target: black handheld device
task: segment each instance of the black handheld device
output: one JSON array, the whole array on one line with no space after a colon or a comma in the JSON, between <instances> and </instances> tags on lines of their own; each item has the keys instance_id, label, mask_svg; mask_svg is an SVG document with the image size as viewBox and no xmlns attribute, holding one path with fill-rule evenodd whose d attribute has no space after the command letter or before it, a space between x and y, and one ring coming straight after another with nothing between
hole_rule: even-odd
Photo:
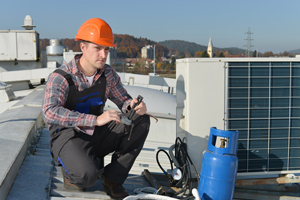
<instances>
[{"instance_id":1,"label":"black handheld device","mask_svg":"<svg viewBox=\"0 0 300 200\"><path fill-rule=\"evenodd\" d=\"M135 103L134 104L129 112L128 117L124 116L121 116L121 122L124 124L128 125L132 125L132 118L134 114L136 111L133 109L137 106L142 102L143 98L141 95L138 95L137 99L138 101L139 102Z\"/></svg>"}]
</instances>

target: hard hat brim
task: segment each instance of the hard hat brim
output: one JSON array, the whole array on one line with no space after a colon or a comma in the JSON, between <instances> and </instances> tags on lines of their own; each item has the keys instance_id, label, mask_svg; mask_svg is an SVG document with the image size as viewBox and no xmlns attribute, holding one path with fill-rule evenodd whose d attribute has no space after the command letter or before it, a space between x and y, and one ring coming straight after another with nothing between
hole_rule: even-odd
<instances>
[{"instance_id":1,"label":"hard hat brim","mask_svg":"<svg viewBox=\"0 0 300 200\"><path fill-rule=\"evenodd\" d=\"M117 47L117 45L108 41L107 41L104 39L95 41L91 41L88 39L82 39L77 37L77 36L76 34L75 41L83 41L81 40L87 41L98 44L104 46Z\"/></svg>"}]
</instances>

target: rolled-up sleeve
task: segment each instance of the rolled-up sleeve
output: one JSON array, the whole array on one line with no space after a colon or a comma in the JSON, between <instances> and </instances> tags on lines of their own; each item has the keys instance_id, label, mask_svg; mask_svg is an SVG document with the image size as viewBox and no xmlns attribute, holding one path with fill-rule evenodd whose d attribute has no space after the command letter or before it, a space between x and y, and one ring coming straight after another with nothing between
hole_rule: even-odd
<instances>
[{"instance_id":1,"label":"rolled-up sleeve","mask_svg":"<svg viewBox=\"0 0 300 200\"><path fill-rule=\"evenodd\" d=\"M88 126L93 126L97 116L72 111L65 108L64 106L68 95L69 87L67 80L61 75L57 73L53 73L49 75L49 77L46 86L42 110L44 122L50 125L60 125L65 127Z\"/></svg>"}]
</instances>

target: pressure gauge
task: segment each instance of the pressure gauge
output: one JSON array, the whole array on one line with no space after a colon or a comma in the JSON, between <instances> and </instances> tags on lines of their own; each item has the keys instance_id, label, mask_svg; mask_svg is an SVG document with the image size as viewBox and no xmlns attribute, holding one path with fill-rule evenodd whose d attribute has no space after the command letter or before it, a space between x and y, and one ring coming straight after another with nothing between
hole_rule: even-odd
<instances>
[{"instance_id":1,"label":"pressure gauge","mask_svg":"<svg viewBox=\"0 0 300 200\"><path fill-rule=\"evenodd\" d=\"M176 168L172 171L172 176L174 180L180 180L182 177L182 173L180 169Z\"/></svg>"}]
</instances>

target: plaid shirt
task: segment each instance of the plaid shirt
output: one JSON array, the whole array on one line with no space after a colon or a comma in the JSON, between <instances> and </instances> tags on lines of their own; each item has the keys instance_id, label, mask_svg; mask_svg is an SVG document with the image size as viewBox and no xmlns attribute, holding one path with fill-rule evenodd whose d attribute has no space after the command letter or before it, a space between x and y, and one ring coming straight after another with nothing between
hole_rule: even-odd
<instances>
[{"instance_id":1,"label":"plaid shirt","mask_svg":"<svg viewBox=\"0 0 300 200\"><path fill-rule=\"evenodd\" d=\"M73 127L80 130L79 126L84 126L83 131L89 134L93 134L95 119L96 121L97 116L89 114L81 113L66 109L64 106L68 96L69 89L69 85L66 79L61 75L57 73L51 73L48 78L43 102L43 106L42 110L45 123L50 124L49 129L51 129L52 125L60 125L66 127ZM125 113L127 108L130 104L132 99L123 86L120 80L120 78L112 67L106 64L103 69L98 70L94 78L93 83L101 76L102 72L106 73L105 74L107 83L106 88L105 98L102 100L104 104L108 98L115 103L122 112ZM86 77L79 69L76 63L81 58L82 54L75 56L69 63L65 63L59 68L70 74L75 85L78 90L81 91L85 89L91 87Z\"/></svg>"}]
</instances>

